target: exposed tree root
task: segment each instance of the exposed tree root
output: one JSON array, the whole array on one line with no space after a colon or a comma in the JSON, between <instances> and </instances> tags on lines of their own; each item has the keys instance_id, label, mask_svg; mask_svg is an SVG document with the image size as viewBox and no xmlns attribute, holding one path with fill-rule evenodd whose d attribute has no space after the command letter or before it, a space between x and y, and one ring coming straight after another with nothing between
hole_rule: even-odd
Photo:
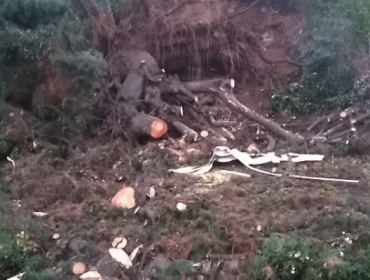
<instances>
[{"instance_id":1,"label":"exposed tree root","mask_svg":"<svg viewBox=\"0 0 370 280\"><path fill-rule=\"evenodd\" d=\"M176 67L171 69L179 69L184 66L209 71L212 60L223 65L226 73L233 73L246 70L251 73L255 73L248 57L251 49L262 61L269 64L278 63L286 63L300 67L302 64L289 60L273 61L266 57L254 34L247 28L238 28L227 13L206 24L200 23L193 26L187 25L173 17L179 9L195 1L183 2L160 17L151 14L153 10L148 3L138 5L143 9L146 17L155 18L149 31L137 22L130 19L120 21L120 28L117 27L109 5L104 12L99 9L94 0L83 1L79 0L92 21L94 37L97 43L96 47L109 57L108 61L109 71L106 83L110 85L104 93L104 99L101 105L103 118L108 116L107 112L113 112L112 120L117 120L123 132L128 135L137 134L145 135L156 138L167 132L167 123L172 123L180 133L194 136L198 133L179 118L189 114L197 122L190 125L209 132L211 136L222 140L226 139L235 140L233 133L226 128L234 125L236 121L216 121L212 115L206 114L209 120L205 118L200 108L205 104L211 102L211 98L202 99L200 105L198 94L211 94L222 100L225 105L231 110L260 125L270 132L277 135L291 143L302 143L306 140L302 136L283 129L280 125L258 114L238 101L232 92L234 87L233 80L212 80L183 82L176 76L165 77L155 58L145 51L134 48L127 48L128 33L119 30L126 28L140 33L143 40L149 43L145 48L153 52L165 67L170 62L176 61ZM186 60L185 66L180 65ZM190 49L188 42L192 42ZM272 143L271 138L267 140Z\"/></svg>"}]
</instances>

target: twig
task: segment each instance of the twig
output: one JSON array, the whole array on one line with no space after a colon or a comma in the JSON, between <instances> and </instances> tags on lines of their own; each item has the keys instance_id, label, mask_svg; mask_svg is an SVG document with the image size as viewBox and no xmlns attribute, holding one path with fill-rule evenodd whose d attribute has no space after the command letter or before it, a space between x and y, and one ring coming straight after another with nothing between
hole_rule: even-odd
<instances>
[{"instance_id":1,"label":"twig","mask_svg":"<svg viewBox=\"0 0 370 280\"><path fill-rule=\"evenodd\" d=\"M222 259L217 265L217 266L214 271L211 275L209 279L212 280L217 280L218 277L224 265L224 261Z\"/></svg>"},{"instance_id":2,"label":"twig","mask_svg":"<svg viewBox=\"0 0 370 280\"><path fill-rule=\"evenodd\" d=\"M188 135L195 143L198 139L198 133L184 124L178 121L176 121L172 123L172 124L178 132L179 132L183 135Z\"/></svg>"},{"instance_id":3,"label":"twig","mask_svg":"<svg viewBox=\"0 0 370 280\"><path fill-rule=\"evenodd\" d=\"M313 177L297 175L289 175L289 177L301 179L313 180L324 181L336 182L353 183L358 184L359 182L359 180L353 180L341 179L329 178L317 177Z\"/></svg>"},{"instance_id":4,"label":"twig","mask_svg":"<svg viewBox=\"0 0 370 280\"><path fill-rule=\"evenodd\" d=\"M247 7L246 8L239 11L228 16L227 19L228 20L230 20L238 16L247 12L248 11L255 5L262 0L256 0Z\"/></svg>"},{"instance_id":5,"label":"twig","mask_svg":"<svg viewBox=\"0 0 370 280\"><path fill-rule=\"evenodd\" d=\"M354 125L357 122L355 121L357 120L353 119L353 116L354 110L350 109L349 111L348 109L348 116L351 129L351 130L354 134L355 137L358 138L358 135L357 130Z\"/></svg>"},{"instance_id":6,"label":"twig","mask_svg":"<svg viewBox=\"0 0 370 280\"><path fill-rule=\"evenodd\" d=\"M329 136L335 132L339 129L343 127L346 123L342 121L342 122L330 129L324 133L324 136ZM357 123L369 117L370 117L370 111L368 111L368 112L360 116L353 120L353 124Z\"/></svg>"},{"instance_id":7,"label":"twig","mask_svg":"<svg viewBox=\"0 0 370 280\"><path fill-rule=\"evenodd\" d=\"M139 273L141 273L143 268L144 262L147 256L154 248L157 244L158 243L154 243L152 244L146 248L143 252L142 257L140 261L140 264L138 269Z\"/></svg>"},{"instance_id":8,"label":"twig","mask_svg":"<svg viewBox=\"0 0 370 280\"><path fill-rule=\"evenodd\" d=\"M232 175L236 175L249 178L251 177L251 175L244 173L234 171L224 170L220 170L221 173L232 174Z\"/></svg>"},{"instance_id":9,"label":"twig","mask_svg":"<svg viewBox=\"0 0 370 280\"><path fill-rule=\"evenodd\" d=\"M206 258L211 259L219 259L228 260L243 259L245 258L245 254L234 254L230 255L220 254L208 254L206 257Z\"/></svg>"},{"instance_id":10,"label":"twig","mask_svg":"<svg viewBox=\"0 0 370 280\"><path fill-rule=\"evenodd\" d=\"M157 20L164 17L168 16L185 6L188 5L200 3L201 4L208 4L208 2L202 1L187 1L189 2L185 2L180 4L169 11L165 13L161 16L158 18L157 19ZM212 2L214 2L213 0Z\"/></svg>"},{"instance_id":11,"label":"twig","mask_svg":"<svg viewBox=\"0 0 370 280\"><path fill-rule=\"evenodd\" d=\"M185 82L183 83L185 87L194 92L201 92L206 93L215 94L232 110L237 112L245 117L258 123L282 137L292 143L296 142L299 143L303 143L305 140L305 138L298 134L294 134L284 129L278 124L258 114L241 103L239 102L231 91L223 88L225 88L224 84L230 82L230 80L207 80L209 81L195 82Z\"/></svg>"},{"instance_id":12,"label":"twig","mask_svg":"<svg viewBox=\"0 0 370 280\"><path fill-rule=\"evenodd\" d=\"M213 103L214 101L214 97L209 95L203 98L197 103L198 107L201 107L207 104Z\"/></svg>"},{"instance_id":13,"label":"twig","mask_svg":"<svg viewBox=\"0 0 370 280\"><path fill-rule=\"evenodd\" d=\"M278 177L282 177L282 174L278 174L262 170L255 168L249 165L244 165L248 168L256 172L258 172L264 174L273 176Z\"/></svg>"},{"instance_id":14,"label":"twig","mask_svg":"<svg viewBox=\"0 0 370 280\"><path fill-rule=\"evenodd\" d=\"M232 126L237 124L237 121L216 121L211 113L210 115L209 113L209 118L212 125L216 127Z\"/></svg>"},{"instance_id":15,"label":"twig","mask_svg":"<svg viewBox=\"0 0 370 280\"><path fill-rule=\"evenodd\" d=\"M265 152L270 152L274 151L274 150L276 146L276 142L275 140L270 134L266 133L262 133L260 134L255 136L255 139L263 139L268 141L268 144L265 150Z\"/></svg>"},{"instance_id":16,"label":"twig","mask_svg":"<svg viewBox=\"0 0 370 280\"><path fill-rule=\"evenodd\" d=\"M329 139L334 140L335 140L342 137L343 136L352 132L353 132L352 129L348 129L346 130L345 130L336 134L330 137L332 138Z\"/></svg>"},{"instance_id":17,"label":"twig","mask_svg":"<svg viewBox=\"0 0 370 280\"><path fill-rule=\"evenodd\" d=\"M324 121L329 122L330 122L330 120L333 115L334 114L331 114L327 116L323 116L319 118L314 122L307 128L307 131L310 131Z\"/></svg>"}]
</instances>

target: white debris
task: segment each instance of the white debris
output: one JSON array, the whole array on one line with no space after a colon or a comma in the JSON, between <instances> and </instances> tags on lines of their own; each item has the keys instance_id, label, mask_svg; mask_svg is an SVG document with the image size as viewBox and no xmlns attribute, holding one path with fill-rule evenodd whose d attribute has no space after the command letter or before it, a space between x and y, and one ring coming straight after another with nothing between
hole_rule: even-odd
<instances>
[{"instance_id":1,"label":"white debris","mask_svg":"<svg viewBox=\"0 0 370 280\"><path fill-rule=\"evenodd\" d=\"M100 272L94 271L89 271L85 273L80 276L79 278L83 280L85 279L88 280L101 280L102 278L100 274L98 273Z\"/></svg>"},{"instance_id":2,"label":"white debris","mask_svg":"<svg viewBox=\"0 0 370 280\"><path fill-rule=\"evenodd\" d=\"M112 258L123 266L127 268L129 268L133 265L131 260L127 253L122 250L123 249L114 248L110 248L109 251L109 253Z\"/></svg>"},{"instance_id":3,"label":"white debris","mask_svg":"<svg viewBox=\"0 0 370 280\"><path fill-rule=\"evenodd\" d=\"M234 161L238 161L251 170L264 174L277 177L281 177L284 175L276 173L276 169L274 169L270 172L251 167L255 165L261 165L269 163L273 163L277 164L281 162L286 162L290 161L295 163L304 162L315 162L324 160L324 155L316 154L302 154L290 153L279 156L272 152L265 154L260 153L256 155L252 155L246 152L242 152L236 149L230 149L224 146L215 146L212 157L206 165L198 167L194 166L185 167L177 169L169 169L170 172L185 174L200 175L209 172L213 167L213 163L216 162L224 163ZM349 180L330 178L313 177L289 174L289 177L299 179L326 181L352 183L359 183L359 180ZM250 176L244 173L234 172L234 174L246 177Z\"/></svg>"},{"instance_id":4,"label":"white debris","mask_svg":"<svg viewBox=\"0 0 370 280\"><path fill-rule=\"evenodd\" d=\"M48 213L44 212L33 212L33 215L37 217L44 217L48 215Z\"/></svg>"},{"instance_id":5,"label":"white debris","mask_svg":"<svg viewBox=\"0 0 370 280\"><path fill-rule=\"evenodd\" d=\"M21 280L23 276L25 273L20 273L22 274L19 274L10 278L6 279L9 280Z\"/></svg>"},{"instance_id":6,"label":"white debris","mask_svg":"<svg viewBox=\"0 0 370 280\"><path fill-rule=\"evenodd\" d=\"M186 210L187 206L186 204L179 202L176 206L177 210L182 211Z\"/></svg>"},{"instance_id":7,"label":"white debris","mask_svg":"<svg viewBox=\"0 0 370 280\"><path fill-rule=\"evenodd\" d=\"M155 195L155 191L154 187L150 187L149 191L147 195L149 196L147 197L153 198Z\"/></svg>"},{"instance_id":8,"label":"white debris","mask_svg":"<svg viewBox=\"0 0 370 280\"><path fill-rule=\"evenodd\" d=\"M56 233L51 237L55 240L58 240L60 238L60 234Z\"/></svg>"},{"instance_id":9,"label":"white debris","mask_svg":"<svg viewBox=\"0 0 370 280\"><path fill-rule=\"evenodd\" d=\"M13 167L15 167L15 161L9 157L7 157L7 160L12 163Z\"/></svg>"}]
</instances>

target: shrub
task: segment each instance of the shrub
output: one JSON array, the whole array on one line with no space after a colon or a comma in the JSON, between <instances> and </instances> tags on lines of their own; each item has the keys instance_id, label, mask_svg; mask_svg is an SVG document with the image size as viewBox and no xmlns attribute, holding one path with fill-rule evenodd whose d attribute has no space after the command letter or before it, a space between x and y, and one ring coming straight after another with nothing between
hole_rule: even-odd
<instances>
[{"instance_id":1,"label":"shrub","mask_svg":"<svg viewBox=\"0 0 370 280\"><path fill-rule=\"evenodd\" d=\"M354 103L359 103L369 99L369 86L361 81L356 82L353 55L354 50L360 50L365 46L358 43L369 40L368 18L370 18L369 2L361 1L354 3L350 1L342 0L331 1L315 0L305 7L309 33L306 39L301 42L295 51L298 58L304 61L304 75L301 83L292 85L285 93L271 95L272 106L275 111L287 110L297 114L305 114L313 112L322 112L348 106ZM368 12L367 17L362 15Z\"/></svg>"},{"instance_id":2,"label":"shrub","mask_svg":"<svg viewBox=\"0 0 370 280\"><path fill-rule=\"evenodd\" d=\"M0 279L6 279L25 271L33 271L39 269L41 263L41 259L35 255L33 253L25 244L23 239L25 234L23 232L14 238L3 228L1 226L0 231Z\"/></svg>"},{"instance_id":3,"label":"shrub","mask_svg":"<svg viewBox=\"0 0 370 280\"><path fill-rule=\"evenodd\" d=\"M272 238L267 239L263 246L262 253L256 257L250 279L263 279L262 270L264 267L269 266L274 270L278 279L292 279L290 280L315 279L318 273L316 266L317 264L317 256L309 243L298 238L297 237L289 238L286 242L279 238L272 237Z\"/></svg>"},{"instance_id":4,"label":"shrub","mask_svg":"<svg viewBox=\"0 0 370 280\"><path fill-rule=\"evenodd\" d=\"M13 143L6 138L6 128L8 116L9 112L8 107L5 101L5 92L6 88L4 83L0 83L0 160L5 160L8 155L10 154L13 149L15 145L15 143Z\"/></svg>"},{"instance_id":5,"label":"shrub","mask_svg":"<svg viewBox=\"0 0 370 280\"><path fill-rule=\"evenodd\" d=\"M316 248L308 242L294 236L284 240L280 238L272 237L266 240L263 246L262 252L256 257L253 266L249 272L250 280L266 279L261 270L268 265L275 273L276 279L285 280L315 280L319 279L324 280L347 280L370 279L370 245L359 251L355 256L347 255L338 249L334 249L330 246L323 246Z\"/></svg>"}]
</instances>

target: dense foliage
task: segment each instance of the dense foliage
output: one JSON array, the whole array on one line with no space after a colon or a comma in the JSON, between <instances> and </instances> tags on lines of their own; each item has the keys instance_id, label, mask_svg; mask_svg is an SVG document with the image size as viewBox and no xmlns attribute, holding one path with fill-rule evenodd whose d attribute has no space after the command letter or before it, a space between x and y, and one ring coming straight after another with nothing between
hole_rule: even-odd
<instances>
[{"instance_id":1,"label":"dense foliage","mask_svg":"<svg viewBox=\"0 0 370 280\"><path fill-rule=\"evenodd\" d=\"M283 94L273 94L271 99L273 107L276 111L288 110L294 113L303 114L314 112L320 112L349 106L369 100L370 93L368 84L356 77L355 64L356 59L361 59L360 53L364 57L369 49L370 27L370 10L368 1L357 1L339 0L328 1L322 0L313 0L302 9L307 13L308 37L301 42L295 52L295 56L304 62L304 76L300 84L293 84L289 90Z\"/></svg>"},{"instance_id":2,"label":"dense foliage","mask_svg":"<svg viewBox=\"0 0 370 280\"><path fill-rule=\"evenodd\" d=\"M370 279L370 247L363 248L356 256L347 256L345 248L342 247L335 249L328 247L323 247L317 248L309 242L294 236L286 240L275 237L271 237L265 241L261 254L256 257L252 269L248 271L251 279L266 279L262 269L268 266L271 267L275 274L276 278L271 279L290 280L312 280L316 279L327 280L343 280Z\"/></svg>"}]
</instances>

